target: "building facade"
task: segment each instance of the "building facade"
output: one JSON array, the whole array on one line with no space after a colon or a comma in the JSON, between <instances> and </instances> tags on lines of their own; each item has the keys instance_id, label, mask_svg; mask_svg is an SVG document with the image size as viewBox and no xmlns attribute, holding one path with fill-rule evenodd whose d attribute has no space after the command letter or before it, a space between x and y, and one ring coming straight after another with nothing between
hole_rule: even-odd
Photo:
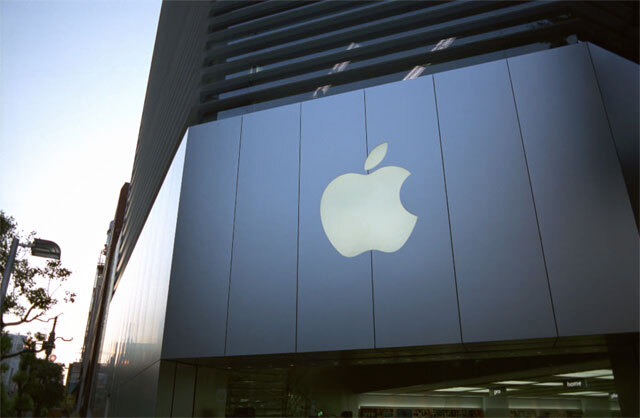
<instances>
[{"instance_id":1,"label":"building facade","mask_svg":"<svg viewBox=\"0 0 640 418\"><path fill-rule=\"evenodd\" d=\"M12 395L16 389L16 385L13 379L13 377L19 369L20 361L20 356L15 356L7 359L3 359L1 363L7 367L6 370L2 370L2 384L9 395ZM8 353L13 353L21 351L24 348L26 337L18 334L8 334L9 340L11 345L8 348Z\"/></svg>"},{"instance_id":2,"label":"building facade","mask_svg":"<svg viewBox=\"0 0 640 418\"><path fill-rule=\"evenodd\" d=\"M447 415L458 416L632 416L637 413L638 263L637 191L638 109L637 20L637 6L630 3L386 2L265 2L163 3L131 184L113 263L113 284L98 365L91 374L86 406L92 415L171 416Z\"/></svg>"}]
</instances>

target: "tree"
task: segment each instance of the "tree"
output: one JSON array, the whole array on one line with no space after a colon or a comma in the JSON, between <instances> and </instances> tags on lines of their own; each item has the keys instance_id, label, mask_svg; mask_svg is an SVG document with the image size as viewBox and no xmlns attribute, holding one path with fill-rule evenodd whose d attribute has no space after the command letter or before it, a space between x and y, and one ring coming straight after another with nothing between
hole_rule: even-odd
<instances>
[{"instance_id":1,"label":"tree","mask_svg":"<svg viewBox=\"0 0 640 418\"><path fill-rule=\"evenodd\" d=\"M14 375L13 379L17 386L17 393L13 403L12 408L17 416L21 416L28 411L33 411L33 416L46 416L50 409L59 405L64 398L64 387L62 383L63 377L63 368L60 364L53 363L47 360L37 358L33 352L22 353L19 371Z\"/></svg>"},{"instance_id":2,"label":"tree","mask_svg":"<svg viewBox=\"0 0 640 418\"><path fill-rule=\"evenodd\" d=\"M75 302L76 293L63 289L64 282L69 278L71 272L62 266L61 262L57 260L47 260L44 266L34 266L30 264L24 248L20 248L16 256L9 286L0 315L0 328L4 337L8 327L31 323L35 321L48 322L58 317L47 317L48 312L62 299L66 304ZM12 240L15 236L23 243L32 242L35 235L35 231L24 237L18 231L17 224L13 218L0 211L0 273L4 272ZM39 333L29 335L22 350L11 352L0 351L0 359L17 356L26 352L40 352L52 348L51 344L56 340L49 342L44 334ZM59 336L55 339L65 339ZM62 294L57 293L62 290Z\"/></svg>"},{"instance_id":3,"label":"tree","mask_svg":"<svg viewBox=\"0 0 640 418\"><path fill-rule=\"evenodd\" d=\"M55 345L57 339L71 340L54 336L58 315L52 316L51 309L60 302L71 303L75 301L76 293L64 289L64 285L71 273L58 261L48 260L41 265L31 265L24 248L20 247L15 259L7 293L0 314L0 360L20 356L19 370L13 377L17 391L14 397L8 396L4 387L0 388L1 416L18 415L31 411L34 416L45 416L49 409L60 404L64 397L64 387L62 383L62 366L36 357L36 353L45 351L48 357ZM13 218L0 211L0 275L4 273L12 240L16 238L23 244L32 242L35 236L34 231L25 237L19 233L17 225ZM52 319L53 323L48 336L41 332L28 332L21 349L12 350L7 328L38 322L49 323ZM7 366L1 365L0 375Z\"/></svg>"}]
</instances>

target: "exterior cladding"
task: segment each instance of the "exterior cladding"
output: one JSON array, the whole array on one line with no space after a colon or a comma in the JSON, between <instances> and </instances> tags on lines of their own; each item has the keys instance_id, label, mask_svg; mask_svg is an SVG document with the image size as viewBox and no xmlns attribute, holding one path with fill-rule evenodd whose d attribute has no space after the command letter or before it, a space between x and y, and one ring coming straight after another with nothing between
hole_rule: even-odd
<instances>
[{"instance_id":1,"label":"exterior cladding","mask_svg":"<svg viewBox=\"0 0 640 418\"><path fill-rule=\"evenodd\" d=\"M509 49L524 45L536 48L565 44L569 35L597 42L608 49L637 60L637 18L637 4L632 2L543 2L539 3L487 2L449 3L404 1L384 2L314 2L274 1L257 2L224 0L212 2L198 1L164 1L160 19L132 176L122 238L118 246L118 280L131 254L169 165L187 126L219 117L217 111L245 113L250 109L274 107L277 99L284 103L296 102L319 86L333 85L330 94L390 81L393 76L403 77L415 65L432 64L427 71L436 71L437 65L463 65L469 57L475 63L492 59L488 54L517 53ZM331 52L326 49L347 47L355 39L376 42L368 46ZM637 171L632 169L628 177L629 194L636 197ZM328 71L335 63L351 63L345 71ZM456 39L449 48L436 48L444 39ZM385 36L409 31L408 35L388 40ZM299 59L311 54L319 56L312 59ZM276 68L257 70L277 63ZM301 42L288 43L291 38Z\"/></svg>"},{"instance_id":2,"label":"exterior cladding","mask_svg":"<svg viewBox=\"0 0 640 418\"><path fill-rule=\"evenodd\" d=\"M189 131L164 334L162 358L169 359L444 344L630 332L638 332L638 235L614 142L587 45L578 44L259 112L196 126ZM369 252L345 259L330 245L321 226L319 210L322 191L331 180L348 172L362 173L367 153L382 142L389 142L388 155L381 166L398 165L412 172L400 194L406 208L419 217L416 229L403 248L393 253Z\"/></svg>"},{"instance_id":3,"label":"exterior cladding","mask_svg":"<svg viewBox=\"0 0 640 418\"><path fill-rule=\"evenodd\" d=\"M640 129L640 122L638 116L640 112L640 98L638 94L640 90L640 81L637 64L590 43L589 49L597 77L600 90L613 136L615 141L627 188L635 215L637 223L640 227L640 184L639 180L640 170L638 162L640 154L638 136ZM626 82L621 84L620 79Z\"/></svg>"},{"instance_id":4,"label":"exterior cladding","mask_svg":"<svg viewBox=\"0 0 640 418\"><path fill-rule=\"evenodd\" d=\"M192 110L198 102L197 88L200 81L200 72L210 3L202 1L182 1L178 2L164 1L162 8L157 31L156 45L163 46L154 50L141 124L124 227L120 244L117 278L128 260L158 191L163 179L187 126L193 122Z\"/></svg>"}]
</instances>

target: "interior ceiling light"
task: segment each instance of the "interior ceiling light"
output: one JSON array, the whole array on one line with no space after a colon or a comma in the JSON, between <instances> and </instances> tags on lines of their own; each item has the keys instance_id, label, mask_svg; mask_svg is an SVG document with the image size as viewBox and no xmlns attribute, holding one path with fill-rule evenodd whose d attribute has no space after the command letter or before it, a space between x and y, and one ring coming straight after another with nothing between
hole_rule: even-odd
<instances>
[{"instance_id":1,"label":"interior ceiling light","mask_svg":"<svg viewBox=\"0 0 640 418\"><path fill-rule=\"evenodd\" d=\"M488 393L491 391L488 389L478 389L476 390L472 390L468 392L479 393Z\"/></svg>"},{"instance_id":2,"label":"interior ceiling light","mask_svg":"<svg viewBox=\"0 0 640 418\"><path fill-rule=\"evenodd\" d=\"M595 378L599 379L610 380L614 380L614 376L612 375L606 375L602 376L598 376Z\"/></svg>"},{"instance_id":3,"label":"interior ceiling light","mask_svg":"<svg viewBox=\"0 0 640 418\"><path fill-rule=\"evenodd\" d=\"M541 386L550 386L548 387L555 386L563 386L563 383L561 382L543 382L539 383L534 383L534 385Z\"/></svg>"},{"instance_id":4,"label":"interior ceiling light","mask_svg":"<svg viewBox=\"0 0 640 418\"><path fill-rule=\"evenodd\" d=\"M511 385L528 385L538 383L536 382L531 381L511 380L506 380L508 381L504 381L494 382L494 384Z\"/></svg>"},{"instance_id":5,"label":"interior ceiling light","mask_svg":"<svg viewBox=\"0 0 640 418\"><path fill-rule=\"evenodd\" d=\"M476 390L480 389L482 388L472 387L453 387L451 388L437 389L436 392L462 392Z\"/></svg>"},{"instance_id":6,"label":"interior ceiling light","mask_svg":"<svg viewBox=\"0 0 640 418\"><path fill-rule=\"evenodd\" d=\"M598 377L596 376L611 375L613 370L609 369L600 369L596 370L592 370L580 372L561 374L555 375L561 377L581 378Z\"/></svg>"},{"instance_id":7,"label":"interior ceiling light","mask_svg":"<svg viewBox=\"0 0 640 418\"><path fill-rule=\"evenodd\" d=\"M580 392L572 392L560 393L560 395L575 396L606 396L610 395L606 392L596 391L582 391Z\"/></svg>"}]
</instances>

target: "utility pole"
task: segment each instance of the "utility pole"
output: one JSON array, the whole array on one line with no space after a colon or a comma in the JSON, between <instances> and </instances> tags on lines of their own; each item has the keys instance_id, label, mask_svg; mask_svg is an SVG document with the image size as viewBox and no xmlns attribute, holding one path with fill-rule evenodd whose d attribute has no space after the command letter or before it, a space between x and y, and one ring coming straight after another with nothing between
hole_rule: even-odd
<instances>
[{"instance_id":1,"label":"utility pole","mask_svg":"<svg viewBox=\"0 0 640 418\"><path fill-rule=\"evenodd\" d=\"M48 361L53 349L54 347L55 349L55 330L57 323L58 316L55 316L53 326L48 338L47 341L43 342L43 345L45 349L46 356L46 360Z\"/></svg>"},{"instance_id":2,"label":"utility pole","mask_svg":"<svg viewBox=\"0 0 640 418\"><path fill-rule=\"evenodd\" d=\"M12 241L8 258L4 269L1 287L0 290L0 330L2 329L4 324L2 320L3 306L4 300L8 287L9 282L18 245L19 245L19 240L14 237Z\"/></svg>"}]
</instances>

